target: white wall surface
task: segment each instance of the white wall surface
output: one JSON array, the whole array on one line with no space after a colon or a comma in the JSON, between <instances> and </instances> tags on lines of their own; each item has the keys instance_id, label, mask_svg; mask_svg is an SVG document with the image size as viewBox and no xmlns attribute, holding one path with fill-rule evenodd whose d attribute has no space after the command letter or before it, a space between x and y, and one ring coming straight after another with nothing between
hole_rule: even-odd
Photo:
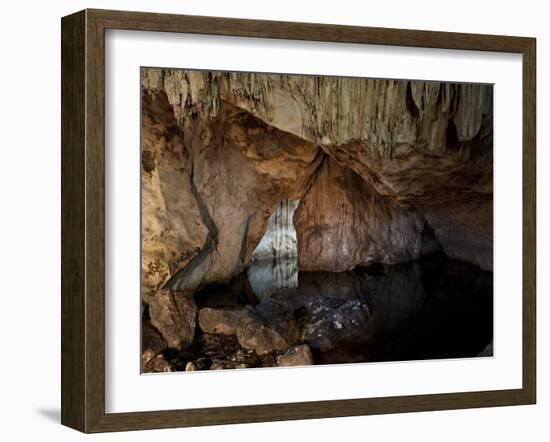
<instances>
[{"instance_id":1,"label":"white wall surface","mask_svg":"<svg viewBox=\"0 0 550 442\"><path fill-rule=\"evenodd\" d=\"M0 400L1 413L0 438L4 440L49 440L64 441L83 440L85 436L59 425L60 389L60 23L60 17L86 7L328 23L533 36L538 38L538 264L538 342L539 360L538 405L530 406L287 422L95 435L93 440L129 440L174 439L239 441L243 440L280 441L306 438L320 441L340 439L345 437L387 441L418 440L426 441L516 440L547 441L550 435L550 387L546 373L550 372L550 322L544 320L550 304L545 294L550 293L550 274L549 233L543 226L550 224L550 199L545 191L550 187L550 173L543 174L550 166L550 153L542 147L550 145L550 131L545 124L550 118L550 85L542 79L550 77L550 31L545 2L529 0L518 2L466 0L449 3L428 0L363 2L351 0L333 2L282 0L268 2L232 0L186 1L53 0L46 2L19 0L3 3L0 16L1 48L0 153L1 231L0 262L2 305L1 319Z\"/></svg>"}]
</instances>

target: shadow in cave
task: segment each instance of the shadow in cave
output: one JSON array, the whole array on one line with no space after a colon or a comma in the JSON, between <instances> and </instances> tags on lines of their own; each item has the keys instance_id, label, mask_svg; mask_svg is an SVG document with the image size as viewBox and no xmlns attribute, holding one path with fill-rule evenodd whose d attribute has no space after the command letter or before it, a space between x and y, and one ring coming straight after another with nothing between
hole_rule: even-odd
<instances>
[{"instance_id":1,"label":"shadow in cave","mask_svg":"<svg viewBox=\"0 0 550 442\"><path fill-rule=\"evenodd\" d=\"M268 284L260 285L262 293L256 294L250 281L261 280L275 270L275 262L261 261L233 279L230 284L208 286L196 294L198 305L230 310L245 307L271 311L274 305L290 314L299 330L297 344L306 344L310 347L315 364L333 364L357 362L376 362L492 356L493 322L493 284L492 273L483 271L471 264L453 260L441 253L399 265L376 264L346 272L297 272L298 285L291 288L281 288ZM236 346L235 340L226 339L227 345ZM255 366L262 366L259 360Z\"/></svg>"},{"instance_id":2,"label":"shadow in cave","mask_svg":"<svg viewBox=\"0 0 550 442\"><path fill-rule=\"evenodd\" d=\"M378 265L341 273L323 272L299 272L299 288L271 293L270 297L284 303L293 311L301 316L302 338L312 349L316 363L323 364L354 362L371 362L476 357L493 341L493 298L492 273L481 271L474 265L448 259L444 254L438 254L404 264L388 266Z\"/></svg>"},{"instance_id":3,"label":"shadow in cave","mask_svg":"<svg viewBox=\"0 0 550 442\"><path fill-rule=\"evenodd\" d=\"M358 362L379 362L492 356L493 322L493 273L480 270L476 265L450 259L442 251L407 263L390 265L375 263L344 272L302 271L298 270L296 235L291 219L298 201L285 200L278 204L268 224L266 232L253 254L250 266L226 284L209 284L193 295L199 308L209 307L227 312L227 318L237 311L262 318L260 323L272 328L281 336L293 336L293 345L308 344L315 364L334 364ZM189 359L206 358L205 368L210 367L212 354L231 368L240 367L231 358L237 357L245 367L274 366L277 351L265 357L242 350L236 335L224 336L205 333L197 327L195 341L182 357ZM176 360L175 366L186 366L179 353L167 357Z\"/></svg>"}]
</instances>

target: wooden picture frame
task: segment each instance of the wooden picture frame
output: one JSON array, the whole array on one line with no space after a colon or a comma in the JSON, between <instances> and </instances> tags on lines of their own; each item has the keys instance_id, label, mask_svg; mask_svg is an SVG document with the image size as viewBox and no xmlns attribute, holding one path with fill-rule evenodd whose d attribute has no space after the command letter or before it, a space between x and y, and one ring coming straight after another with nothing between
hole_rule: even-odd
<instances>
[{"instance_id":1,"label":"wooden picture frame","mask_svg":"<svg viewBox=\"0 0 550 442\"><path fill-rule=\"evenodd\" d=\"M536 182L535 171L536 121L536 42L533 38L330 25L99 10L86 10L62 18L62 405L61 418L63 424L84 432L97 432L300 419L528 404L536 403L536 310L535 306L536 268ZM523 386L517 389L293 403L109 414L105 412L105 273L104 269L105 231L105 103L105 29L153 31L300 40L516 53L523 56Z\"/></svg>"}]
</instances>

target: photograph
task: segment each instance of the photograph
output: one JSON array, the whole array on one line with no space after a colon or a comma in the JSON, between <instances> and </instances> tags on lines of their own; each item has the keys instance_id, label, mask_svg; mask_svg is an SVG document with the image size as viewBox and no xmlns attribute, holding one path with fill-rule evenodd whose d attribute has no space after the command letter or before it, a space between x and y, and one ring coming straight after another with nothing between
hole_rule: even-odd
<instances>
[{"instance_id":1,"label":"photograph","mask_svg":"<svg viewBox=\"0 0 550 442\"><path fill-rule=\"evenodd\" d=\"M142 66L136 94L141 93L141 374L191 371L493 357L493 84L272 73L220 71Z\"/></svg>"},{"instance_id":2,"label":"photograph","mask_svg":"<svg viewBox=\"0 0 550 442\"><path fill-rule=\"evenodd\" d=\"M550 200L543 192L550 187L550 131L544 123L550 118L550 58L550 28L543 2L462 2L450 10L434 0L380 2L212 1L206 2L83 0L5 2L0 30L3 40L2 187L3 353L1 441L145 441L164 439L223 442L355 439L359 435L385 442L548 441L550 386L540 374L550 370L550 326L544 316L550 284ZM23 284L37 280L38 289Z\"/></svg>"}]
</instances>

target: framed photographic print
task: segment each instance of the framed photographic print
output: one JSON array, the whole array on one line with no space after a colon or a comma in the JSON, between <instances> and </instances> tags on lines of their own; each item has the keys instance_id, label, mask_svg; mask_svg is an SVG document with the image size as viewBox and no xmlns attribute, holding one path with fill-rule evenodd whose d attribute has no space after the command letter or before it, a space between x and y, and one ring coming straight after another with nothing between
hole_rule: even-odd
<instances>
[{"instance_id":1,"label":"framed photographic print","mask_svg":"<svg viewBox=\"0 0 550 442\"><path fill-rule=\"evenodd\" d=\"M436 410L536 403L535 299L535 40L530 38L95 10L85 10L62 19L62 423L85 432L96 432Z\"/></svg>"}]
</instances>

